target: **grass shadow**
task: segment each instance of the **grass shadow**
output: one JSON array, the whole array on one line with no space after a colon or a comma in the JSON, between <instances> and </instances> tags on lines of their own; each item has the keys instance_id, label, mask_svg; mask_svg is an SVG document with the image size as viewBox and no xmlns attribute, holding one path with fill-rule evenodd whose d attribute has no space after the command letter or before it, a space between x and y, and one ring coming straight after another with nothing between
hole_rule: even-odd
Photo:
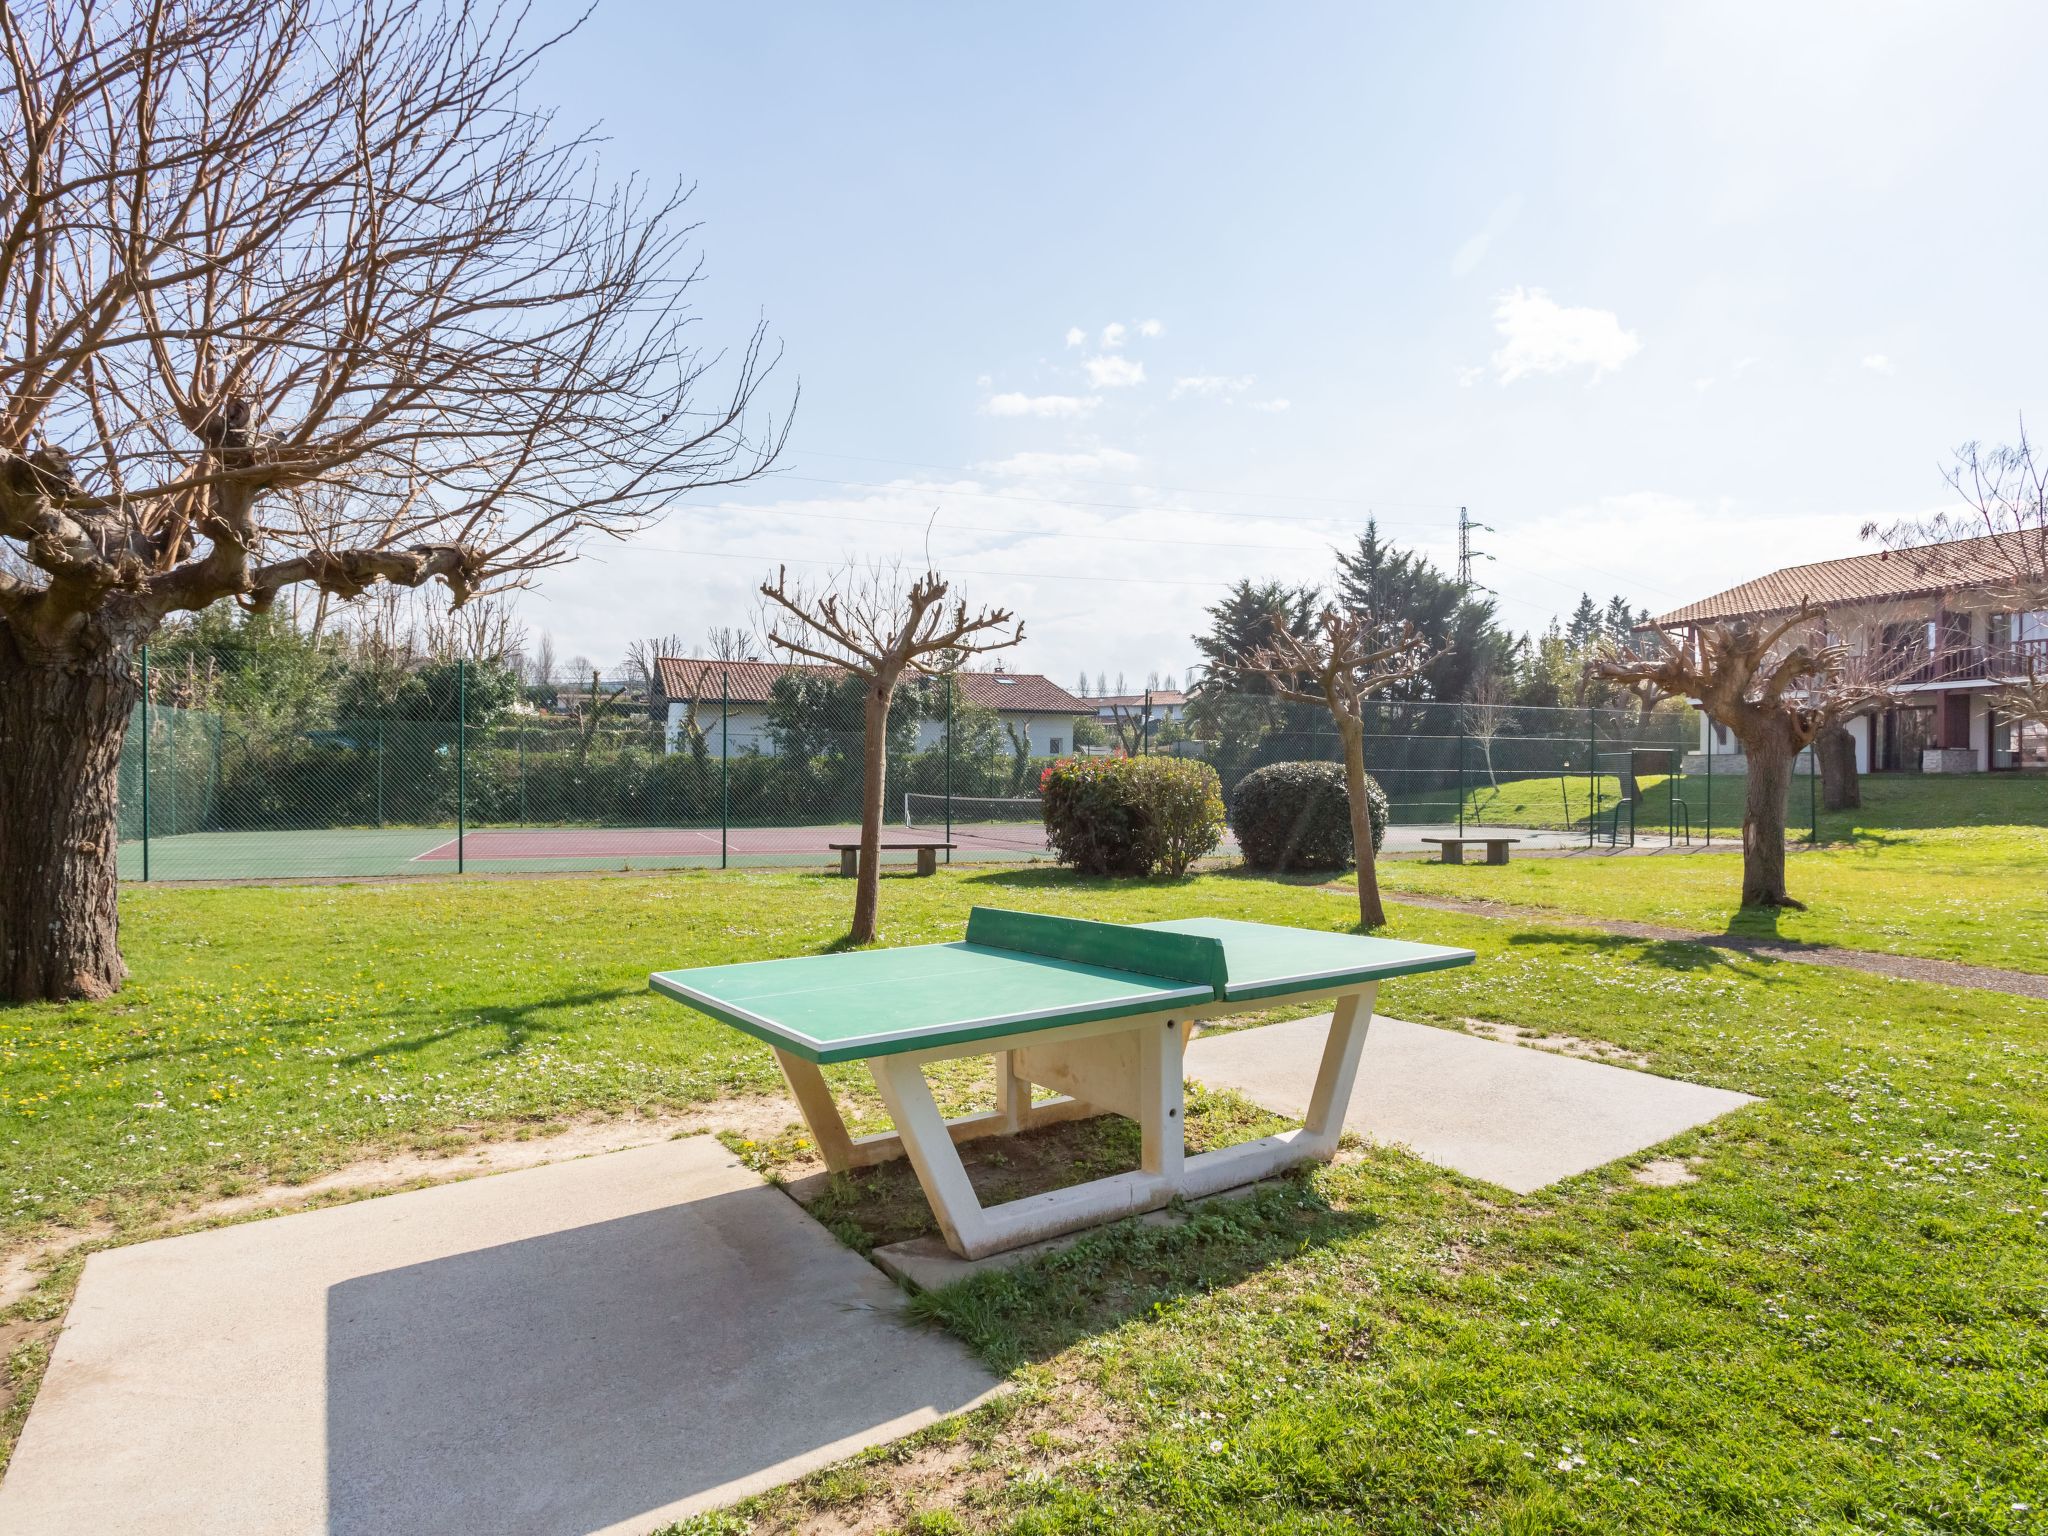
<instances>
[{"instance_id":1,"label":"grass shadow","mask_svg":"<svg viewBox=\"0 0 2048 1536\"><path fill-rule=\"evenodd\" d=\"M1008 1270L991 1271L912 1299L911 1313L955 1332L1001 1373L1045 1360L1084 1340L1159 1313L1179 1301L1239 1285L1263 1269L1385 1226L1388 1218L1375 1210L1334 1207L1299 1173L1249 1190L1173 1211L1166 1222L1131 1218L1088 1235L1073 1246Z\"/></svg>"}]
</instances>

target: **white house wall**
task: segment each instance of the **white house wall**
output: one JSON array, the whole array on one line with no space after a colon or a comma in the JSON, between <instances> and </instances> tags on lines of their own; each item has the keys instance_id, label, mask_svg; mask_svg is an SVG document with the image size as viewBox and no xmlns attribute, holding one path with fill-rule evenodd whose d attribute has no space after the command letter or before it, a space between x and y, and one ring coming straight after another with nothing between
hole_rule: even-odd
<instances>
[{"instance_id":1,"label":"white house wall","mask_svg":"<svg viewBox=\"0 0 2048 1536\"><path fill-rule=\"evenodd\" d=\"M1032 756L1055 756L1073 751L1073 720L1067 717L1001 713L998 719L1005 725L1015 725L1027 739ZM725 713L731 736L731 755L774 755L777 747L769 729L766 710L757 704L733 705ZM698 704L697 720L709 752L715 756L722 754L719 701ZM681 735L688 708L684 702L670 701L666 725L667 751L683 750ZM944 737L943 721L921 720L917 726L916 747L921 751L940 745Z\"/></svg>"}]
</instances>

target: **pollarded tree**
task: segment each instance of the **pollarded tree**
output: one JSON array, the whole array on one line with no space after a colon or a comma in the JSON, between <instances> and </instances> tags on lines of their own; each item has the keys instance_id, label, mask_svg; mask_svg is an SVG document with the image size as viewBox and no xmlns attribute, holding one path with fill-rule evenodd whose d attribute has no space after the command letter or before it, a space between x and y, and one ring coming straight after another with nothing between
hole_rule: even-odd
<instances>
[{"instance_id":1,"label":"pollarded tree","mask_svg":"<svg viewBox=\"0 0 2048 1536\"><path fill-rule=\"evenodd\" d=\"M1386 921L1378 886L1364 756L1364 709L1367 698L1411 682L1431 660L1426 644L1412 626L1404 624L1391 638L1372 614L1345 611L1327 606L1304 635L1291 631L1283 614L1275 614L1269 640L1241 658L1243 669L1266 680L1277 695L1291 701L1321 705L1329 711L1342 747L1356 862L1361 925L1377 929Z\"/></svg>"},{"instance_id":2,"label":"pollarded tree","mask_svg":"<svg viewBox=\"0 0 2048 1536\"><path fill-rule=\"evenodd\" d=\"M1872 696L1848 678L1848 656L1844 646L1824 640L1826 611L1808 602L1793 614L1768 627L1744 619L1648 630L1648 643L1633 653L1613 647L1593 664L1600 677L1633 686L1652 685L1667 694L1682 694L1737 737L1747 759L1743 832L1742 906L1803 908L1788 894L1786 878L1786 809L1793 763L1823 728Z\"/></svg>"},{"instance_id":3,"label":"pollarded tree","mask_svg":"<svg viewBox=\"0 0 2048 1536\"><path fill-rule=\"evenodd\" d=\"M927 677L952 671L968 656L1008 648L1023 639L1023 626L1008 610L984 608L971 613L964 599L948 605L949 583L931 570L904 586L898 568L880 566L847 569L821 591L790 587L785 567L759 589L777 620L795 620L795 628L769 627L769 646L844 670L862 681L864 745L861 808L862 821L854 913L848 937L853 944L871 943L877 935L880 831L884 815L889 719L896 687L906 673Z\"/></svg>"},{"instance_id":4,"label":"pollarded tree","mask_svg":"<svg viewBox=\"0 0 2048 1536\"><path fill-rule=\"evenodd\" d=\"M769 365L758 328L713 400L702 389L716 361L690 343L684 192L603 183L590 137L561 133L521 95L535 59L556 39L524 40L510 11L458 1L50 0L0 12L0 995L16 999L103 996L124 976L115 921L116 768L138 686L137 653L167 617L230 599L259 612L296 584L347 601L382 583L445 583L456 603L572 557L588 533L628 533L689 489L729 484L767 468L781 439L747 430L749 407Z\"/></svg>"}]
</instances>

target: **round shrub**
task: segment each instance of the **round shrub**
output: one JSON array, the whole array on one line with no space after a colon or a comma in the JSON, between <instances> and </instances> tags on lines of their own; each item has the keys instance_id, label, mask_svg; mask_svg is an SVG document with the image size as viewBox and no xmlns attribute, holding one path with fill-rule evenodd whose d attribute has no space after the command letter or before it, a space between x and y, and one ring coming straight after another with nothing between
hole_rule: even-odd
<instances>
[{"instance_id":1,"label":"round shrub","mask_svg":"<svg viewBox=\"0 0 2048 1536\"><path fill-rule=\"evenodd\" d=\"M1233 794L1231 822L1247 864L1260 870L1303 871L1348 868L1353 862L1353 843L1344 768L1329 762L1281 762L1255 770L1239 782ZM1374 853L1383 845L1389 812L1387 796L1370 775L1365 781Z\"/></svg>"},{"instance_id":2,"label":"round shrub","mask_svg":"<svg viewBox=\"0 0 2048 1536\"><path fill-rule=\"evenodd\" d=\"M1213 767L1199 760L1148 756L1065 759L1046 767L1040 778L1042 813L1050 847L1058 859L1083 873L1112 876L1183 875L1196 860L1216 851L1225 827L1219 780Z\"/></svg>"}]
</instances>

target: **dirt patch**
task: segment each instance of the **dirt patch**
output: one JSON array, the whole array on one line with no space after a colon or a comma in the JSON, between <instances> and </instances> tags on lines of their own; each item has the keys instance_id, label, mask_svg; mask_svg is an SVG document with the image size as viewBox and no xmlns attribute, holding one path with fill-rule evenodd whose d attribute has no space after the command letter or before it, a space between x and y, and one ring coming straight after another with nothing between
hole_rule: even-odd
<instances>
[{"instance_id":1,"label":"dirt patch","mask_svg":"<svg viewBox=\"0 0 2048 1536\"><path fill-rule=\"evenodd\" d=\"M1678 1158L1659 1158L1633 1169L1632 1176L1637 1183L1654 1187L1674 1187L1698 1181L1697 1176L1689 1160Z\"/></svg>"},{"instance_id":2,"label":"dirt patch","mask_svg":"<svg viewBox=\"0 0 2048 1536\"><path fill-rule=\"evenodd\" d=\"M477 1131L470 1139L442 1150L398 1152L358 1161L296 1184L275 1183L176 1211L131 1238L140 1241L190 1223L228 1219L262 1211L286 1212L339 1196L359 1196L513 1170L650 1144L684 1134L727 1131L764 1140L781 1134L799 1115L788 1099L764 1096L710 1101L669 1115L592 1117L509 1131ZM45 1273L72 1251L119 1235L112 1223L99 1222L68 1228L63 1235L16 1248L0 1258L0 1308L14 1304L34 1289Z\"/></svg>"},{"instance_id":3,"label":"dirt patch","mask_svg":"<svg viewBox=\"0 0 2048 1536\"><path fill-rule=\"evenodd\" d=\"M1605 1063L1647 1069L1650 1065L1649 1057L1610 1043L1561 1034L1541 1034L1518 1026L1471 1018L1461 1020L1468 1032L1502 1043L1525 1046Z\"/></svg>"},{"instance_id":4,"label":"dirt patch","mask_svg":"<svg viewBox=\"0 0 2048 1536\"><path fill-rule=\"evenodd\" d=\"M1004 1487L1024 1477L1052 1475L1075 1461L1101 1456L1106 1447L1129 1437L1134 1427L1111 1414L1092 1387L1067 1379L1027 1404L1006 1404L999 1423L977 1418L912 1439L882 1455L828 1469L774 1495L751 1525L755 1536L882 1536L909 1528L919 1517L952 1516L945 1529L989 1529L989 1511Z\"/></svg>"}]
</instances>

